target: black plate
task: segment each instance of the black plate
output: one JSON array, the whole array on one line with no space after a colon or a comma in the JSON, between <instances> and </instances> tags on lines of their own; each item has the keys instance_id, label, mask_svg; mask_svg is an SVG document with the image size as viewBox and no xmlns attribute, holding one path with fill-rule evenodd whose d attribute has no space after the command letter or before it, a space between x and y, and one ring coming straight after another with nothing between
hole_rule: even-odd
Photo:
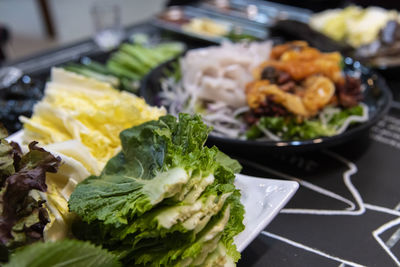
<instances>
[{"instance_id":1,"label":"black plate","mask_svg":"<svg viewBox=\"0 0 400 267\"><path fill-rule=\"evenodd\" d=\"M367 133L370 127L374 125L389 109L392 99L392 94L385 81L380 75L369 69L363 66L357 61L354 62L351 58L345 58L346 65L345 72L350 73L354 71L360 71L362 83L366 86L363 102L369 107L369 121L355 125L343 133L332 137L323 137L310 140L290 141L253 141L219 137L210 135L207 142L208 145L216 145L222 150L228 153L243 154L264 154L278 152L305 152L335 146L350 141ZM141 86L140 91L141 96L151 105L160 105L160 100L158 94L160 90L160 80L166 76L166 73L173 68L173 64L177 62L177 58L163 64L151 71L144 79Z\"/></svg>"}]
</instances>

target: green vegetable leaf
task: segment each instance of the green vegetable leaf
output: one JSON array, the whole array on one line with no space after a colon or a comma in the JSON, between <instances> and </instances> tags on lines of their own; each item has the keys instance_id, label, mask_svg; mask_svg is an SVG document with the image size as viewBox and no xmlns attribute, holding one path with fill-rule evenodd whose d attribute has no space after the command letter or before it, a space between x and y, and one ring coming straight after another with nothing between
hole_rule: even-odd
<instances>
[{"instance_id":1,"label":"green vegetable leaf","mask_svg":"<svg viewBox=\"0 0 400 267\"><path fill-rule=\"evenodd\" d=\"M293 117L262 117L257 124L253 125L246 133L246 137L249 139L255 139L262 136L262 129L266 129L276 135L283 140L304 140L327 136L332 136L337 134L339 128L344 124L345 120L351 116L357 116L361 117L365 109L360 105L354 107L345 109L341 109L329 107L322 111L320 115L326 116L325 121L322 121L320 117L316 118L306 119L302 121L298 121L298 119ZM329 110L329 112L325 111Z\"/></svg>"},{"instance_id":2,"label":"green vegetable leaf","mask_svg":"<svg viewBox=\"0 0 400 267\"><path fill-rule=\"evenodd\" d=\"M340 126L348 117L353 115L358 116L362 116L364 111L363 107L360 105L358 105L351 108L345 109L333 115L332 119L329 122L329 124L336 126Z\"/></svg>"},{"instance_id":3,"label":"green vegetable leaf","mask_svg":"<svg viewBox=\"0 0 400 267\"><path fill-rule=\"evenodd\" d=\"M221 152L215 147L209 148L204 146L210 129L202 122L200 117L181 114L178 120L170 115L162 117L157 121L151 121L124 131L120 134L122 151L108 162L100 176L92 176L78 185L69 200L70 210L78 214L84 220L75 224L73 231L77 237L102 245L112 251L127 263L143 264L151 266L171 266L205 261L208 255L220 244L225 248L227 253L232 259L237 260L240 256L233 243L233 237L243 229L243 206L239 203L240 195L233 184L235 176L234 172L241 170L239 163Z\"/></svg>"},{"instance_id":4,"label":"green vegetable leaf","mask_svg":"<svg viewBox=\"0 0 400 267\"><path fill-rule=\"evenodd\" d=\"M67 266L76 267L95 267L99 266L110 267L116 267L121 266L116 257L116 256L99 247L97 247L89 243L76 240L64 240L64 241L41 243L36 243L25 247L12 254L10 261L3 267L35 267L58 266L69 267Z\"/></svg>"},{"instance_id":5,"label":"green vegetable leaf","mask_svg":"<svg viewBox=\"0 0 400 267\"><path fill-rule=\"evenodd\" d=\"M162 43L154 46L148 47L138 43L132 44L124 43L117 51L113 53L105 64L85 59L83 64L70 63L64 66L63 68L70 71L105 82L110 83L113 87L128 91L133 93L137 93L139 82L151 69L183 52L184 46L180 43Z\"/></svg>"},{"instance_id":6,"label":"green vegetable leaf","mask_svg":"<svg viewBox=\"0 0 400 267\"><path fill-rule=\"evenodd\" d=\"M231 170L235 173L240 173L241 169L242 171L242 166L240 165L238 161L234 160L228 156L224 153L220 151L219 151L216 157L216 159L220 165L229 170Z\"/></svg>"},{"instance_id":7,"label":"green vegetable leaf","mask_svg":"<svg viewBox=\"0 0 400 267\"><path fill-rule=\"evenodd\" d=\"M235 190L226 203L229 203L231 210L230 218L223 232L221 239L222 243L227 251L227 253L236 263L240 258L240 253L237 251L236 246L233 242L234 237L244 230L244 226L242 222L244 218L244 212L245 214L244 208L240 201L241 193L237 190Z\"/></svg>"},{"instance_id":8,"label":"green vegetable leaf","mask_svg":"<svg viewBox=\"0 0 400 267\"><path fill-rule=\"evenodd\" d=\"M259 127L255 124L254 124L246 131L245 135L247 139L251 140L256 139L262 136L263 134Z\"/></svg>"},{"instance_id":9,"label":"green vegetable leaf","mask_svg":"<svg viewBox=\"0 0 400 267\"><path fill-rule=\"evenodd\" d=\"M250 34L248 34L235 31L237 30L232 30L227 34L225 36L226 38L233 42L243 42L248 41L246 42L256 41L260 39L256 37Z\"/></svg>"},{"instance_id":10,"label":"green vegetable leaf","mask_svg":"<svg viewBox=\"0 0 400 267\"><path fill-rule=\"evenodd\" d=\"M186 266L190 264L200 264L206 259L200 256L203 254L207 255L215 249L222 236L222 233L229 221L231 213L231 208L229 204L224 206L224 209L208 223L206 227L198 234L192 242L188 242L188 240L182 238L183 236L176 235L168 239L164 239L162 244L158 246L147 247L136 250L132 253L132 257L135 259L135 263L147 266Z\"/></svg>"},{"instance_id":11,"label":"green vegetable leaf","mask_svg":"<svg viewBox=\"0 0 400 267\"><path fill-rule=\"evenodd\" d=\"M169 198L177 194L193 173L201 173L202 178L213 172L216 166L214 159L218 152L216 148L203 148L209 129L203 124L198 116L181 115L178 122L174 116L164 116L158 121L151 121L124 131L120 135L122 146L122 151L108 162L100 177L92 176L77 186L70 198L69 205L71 210L79 214L87 222L98 220L117 225L126 224L128 220L147 211L160 202L165 198Z\"/></svg>"},{"instance_id":12,"label":"green vegetable leaf","mask_svg":"<svg viewBox=\"0 0 400 267\"><path fill-rule=\"evenodd\" d=\"M295 118L273 117L262 117L259 122L259 126L263 127L274 133L279 136L283 140L300 140L313 139L322 136L330 136L335 134L335 129L327 125L323 125L321 122L313 120L305 120L299 124Z\"/></svg>"}]
</instances>

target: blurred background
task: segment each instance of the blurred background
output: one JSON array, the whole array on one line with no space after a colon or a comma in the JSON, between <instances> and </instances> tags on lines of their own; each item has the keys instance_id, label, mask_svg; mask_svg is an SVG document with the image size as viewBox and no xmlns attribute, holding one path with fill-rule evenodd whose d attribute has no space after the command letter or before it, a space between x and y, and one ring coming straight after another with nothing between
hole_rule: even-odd
<instances>
[{"instance_id":1,"label":"blurred background","mask_svg":"<svg viewBox=\"0 0 400 267\"><path fill-rule=\"evenodd\" d=\"M0 33L0 36L8 39L2 45L4 53L8 61L12 61L52 48L64 45L90 37L94 31L94 26L91 14L91 10L96 0L70 0L66 1L58 0L0 0L0 28L5 29L8 33ZM140 1L142 0L116 0L111 2L119 5L121 13L120 16L122 25L126 26L134 24L147 19L164 8L166 1L162 0Z\"/></svg>"},{"instance_id":2,"label":"blurred background","mask_svg":"<svg viewBox=\"0 0 400 267\"><path fill-rule=\"evenodd\" d=\"M0 0L0 61L14 61L46 50L52 48L61 46L89 38L94 32L94 25L91 12L97 0L71 0L67 1L55 0ZM153 0L149 1L131 0L116 0L114 1L107 1L119 6L120 10L119 18L122 26L132 25L150 18L164 9L166 5L173 5L192 4L200 1L180 0ZM330 8L341 7L352 4L356 4L365 7L370 5L374 5L386 8L399 8L400 4L399 1L393 0L380 1L374 0L335 1L313 0L301 1L278 0L274 1L269 1L308 9L314 11L320 11ZM228 1L216 1L222 3Z\"/></svg>"}]
</instances>

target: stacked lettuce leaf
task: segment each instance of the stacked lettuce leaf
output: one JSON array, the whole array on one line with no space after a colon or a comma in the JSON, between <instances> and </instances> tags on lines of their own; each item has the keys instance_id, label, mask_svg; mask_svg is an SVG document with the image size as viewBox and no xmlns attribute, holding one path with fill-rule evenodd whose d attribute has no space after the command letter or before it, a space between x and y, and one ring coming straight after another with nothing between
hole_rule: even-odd
<instances>
[{"instance_id":1,"label":"stacked lettuce leaf","mask_svg":"<svg viewBox=\"0 0 400 267\"><path fill-rule=\"evenodd\" d=\"M234 173L240 171L240 165L214 147L210 148L204 146L210 129L201 121L200 117L181 114L178 119L171 115L163 116L157 121L151 121L123 131L120 135L123 150L109 161L99 176L92 176L80 183L70 197L69 204L70 210L79 215L82 220L74 226L74 234L79 238L92 241L114 252L124 263L151 266L231 266L241 257L233 242L233 237L244 229L243 221L244 209L240 202L240 193L235 187L233 183L235 177Z\"/></svg>"}]
</instances>

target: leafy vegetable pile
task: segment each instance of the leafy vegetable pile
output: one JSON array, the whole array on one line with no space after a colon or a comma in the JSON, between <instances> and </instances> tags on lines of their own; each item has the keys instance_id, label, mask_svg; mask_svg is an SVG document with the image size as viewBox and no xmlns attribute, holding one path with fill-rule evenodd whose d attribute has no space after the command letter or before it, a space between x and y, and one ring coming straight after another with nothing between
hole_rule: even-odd
<instances>
[{"instance_id":1,"label":"leafy vegetable pile","mask_svg":"<svg viewBox=\"0 0 400 267\"><path fill-rule=\"evenodd\" d=\"M0 123L0 182L1 186L0 197L0 265L9 267L60 266L86 267L93 266L107 266L112 267L121 265L116 256L89 243L76 240L68 240L56 242L40 242L46 240L46 230L55 220L52 208L47 204L51 194L48 189L51 185L48 180L48 173L54 174L60 167L61 158L57 157L37 146L36 141L29 144L29 152L23 154L18 144L13 142L9 143L5 139L7 132ZM63 165L66 163L63 157ZM1 264L8 261L5 265Z\"/></svg>"},{"instance_id":2,"label":"leafy vegetable pile","mask_svg":"<svg viewBox=\"0 0 400 267\"><path fill-rule=\"evenodd\" d=\"M31 118L22 117L20 118L24 125L24 142L37 141L44 145L60 143L66 141L74 140L89 150L90 154L87 158L94 162L88 170L93 174L98 174L108 160L120 150L120 142L118 135L122 130L157 118L166 112L162 109L149 106L143 99L125 91L118 91L106 83L54 67L51 72L51 81L47 82L44 98L35 105L33 114ZM82 148L74 148L82 155Z\"/></svg>"},{"instance_id":3,"label":"leafy vegetable pile","mask_svg":"<svg viewBox=\"0 0 400 267\"><path fill-rule=\"evenodd\" d=\"M110 83L113 87L132 92L136 92L138 85L138 81L144 77L151 69L183 52L183 46L179 43L164 43L149 47L139 44L133 44L125 43L120 46L119 50L112 54L112 55L105 65L94 61L88 60L84 61L83 64L76 64L72 63L65 66L65 69L73 72L102 81Z\"/></svg>"},{"instance_id":4,"label":"leafy vegetable pile","mask_svg":"<svg viewBox=\"0 0 400 267\"><path fill-rule=\"evenodd\" d=\"M113 255L105 250L95 246L89 243L76 240L64 240L64 241L41 243L37 243L26 247L18 251L12 255L10 261L3 267L42 267L47 266L80 267L95 267L99 266L106 267L117 267L121 266L115 255Z\"/></svg>"},{"instance_id":5,"label":"leafy vegetable pile","mask_svg":"<svg viewBox=\"0 0 400 267\"><path fill-rule=\"evenodd\" d=\"M89 240L112 251L125 263L152 266L221 266L235 263L240 257L233 242L233 237L244 229L243 223L244 209L240 202L240 193L235 187L233 183L235 177L234 173L240 171L240 165L214 147L203 147L210 129L201 121L200 117L181 114L178 121L172 115L163 116L157 121L151 121L121 132L122 151L109 161L99 176L92 176L80 183L70 197L69 204L70 210L78 214L83 220L74 226L74 234L79 238Z\"/></svg>"},{"instance_id":6,"label":"leafy vegetable pile","mask_svg":"<svg viewBox=\"0 0 400 267\"><path fill-rule=\"evenodd\" d=\"M60 163L60 158L54 156L43 149L38 147L36 142L29 143L29 152L23 155L19 146L15 143L8 143L4 138L8 135L0 124L0 182L1 186L0 197L0 252L1 256L0 260L6 260L9 252L20 246L32 243L39 240L43 240L43 232L44 228L49 221L49 215L39 192L45 192L47 188L45 181L45 176L46 172L56 172Z\"/></svg>"},{"instance_id":7,"label":"leafy vegetable pile","mask_svg":"<svg viewBox=\"0 0 400 267\"><path fill-rule=\"evenodd\" d=\"M329 107L322 111L318 118L308 119L304 119L302 122L293 117L263 117L246 132L246 137L249 139L254 139L259 138L266 134L270 136L271 134L277 136L278 140L303 140L312 139L323 136L333 136L343 132L346 130L349 124L364 120L367 115L367 108L360 104L352 108L342 109Z\"/></svg>"}]
</instances>

